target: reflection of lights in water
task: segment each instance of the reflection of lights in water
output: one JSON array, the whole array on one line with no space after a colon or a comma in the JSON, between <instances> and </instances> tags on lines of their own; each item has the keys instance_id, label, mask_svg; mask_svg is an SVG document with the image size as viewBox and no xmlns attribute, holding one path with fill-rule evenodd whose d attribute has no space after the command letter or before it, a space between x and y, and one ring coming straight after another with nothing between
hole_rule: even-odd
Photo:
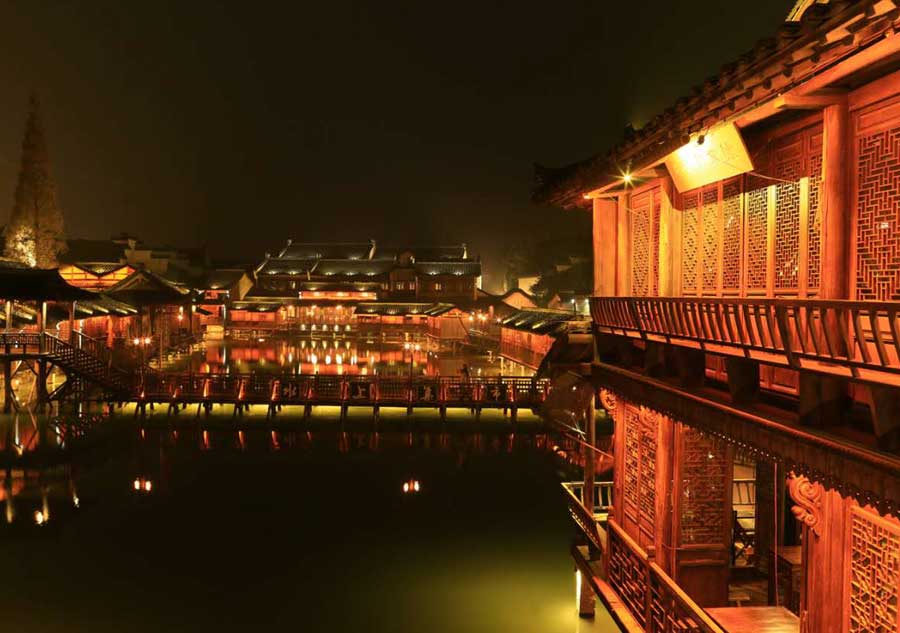
<instances>
[{"instance_id":1,"label":"reflection of lights in water","mask_svg":"<svg viewBox=\"0 0 900 633\"><path fill-rule=\"evenodd\" d=\"M582 576L580 570L576 569L575 574L575 582L576 592L575 596L576 600L576 608L580 608L580 600L582 584Z\"/></svg>"},{"instance_id":2,"label":"reflection of lights in water","mask_svg":"<svg viewBox=\"0 0 900 633\"><path fill-rule=\"evenodd\" d=\"M34 517L35 523L40 526L44 524L46 520L45 516L43 512L39 510L35 512Z\"/></svg>"},{"instance_id":3,"label":"reflection of lights in water","mask_svg":"<svg viewBox=\"0 0 900 633\"><path fill-rule=\"evenodd\" d=\"M421 490L421 485L418 479L411 479L403 483L402 488L404 494L417 493Z\"/></svg>"}]
</instances>

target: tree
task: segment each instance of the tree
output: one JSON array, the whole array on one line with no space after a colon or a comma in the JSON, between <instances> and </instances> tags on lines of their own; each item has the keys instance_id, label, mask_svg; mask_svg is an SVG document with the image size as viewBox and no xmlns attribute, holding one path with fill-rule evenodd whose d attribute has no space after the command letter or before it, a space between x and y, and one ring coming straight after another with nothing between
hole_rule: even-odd
<instances>
[{"instance_id":1,"label":"tree","mask_svg":"<svg viewBox=\"0 0 900 633\"><path fill-rule=\"evenodd\" d=\"M33 267L52 268L58 266L58 256L66 249L63 215L57 204L55 184L50 174L49 159L41 120L39 103L36 95L31 95L22 150L21 164L10 221L4 231L6 257Z\"/></svg>"}]
</instances>

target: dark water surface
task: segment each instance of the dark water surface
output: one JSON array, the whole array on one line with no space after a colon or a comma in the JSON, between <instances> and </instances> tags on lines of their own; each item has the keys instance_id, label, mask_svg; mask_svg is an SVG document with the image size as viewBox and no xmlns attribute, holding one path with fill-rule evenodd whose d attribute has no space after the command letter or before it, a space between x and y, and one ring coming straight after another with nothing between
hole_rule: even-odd
<instances>
[{"instance_id":1,"label":"dark water surface","mask_svg":"<svg viewBox=\"0 0 900 633\"><path fill-rule=\"evenodd\" d=\"M31 632L112 631L362 631L407 632L615 630L608 620L598 621L594 629L583 629L575 615L574 572L567 550L573 533L553 461L530 440L490 435L423 440L402 434L383 437L374 451L370 437L342 443L336 434L291 449L273 450L200 449L148 438L133 441L134 452L77 475L80 508L70 516L52 510L49 524L23 533L0 533L0 561L5 579L0 596L3 631ZM153 478L152 493L135 493L131 484L137 475ZM403 494L403 482L420 481L420 493Z\"/></svg>"}]
</instances>

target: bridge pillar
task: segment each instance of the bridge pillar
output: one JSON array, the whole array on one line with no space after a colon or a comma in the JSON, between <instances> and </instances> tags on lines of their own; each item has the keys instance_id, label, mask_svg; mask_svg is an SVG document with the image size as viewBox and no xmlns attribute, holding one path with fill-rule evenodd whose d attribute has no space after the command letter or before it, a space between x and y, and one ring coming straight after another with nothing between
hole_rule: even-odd
<instances>
[{"instance_id":1,"label":"bridge pillar","mask_svg":"<svg viewBox=\"0 0 900 633\"><path fill-rule=\"evenodd\" d=\"M41 358L38 362L38 373L37 396L38 409L42 410L44 406L48 403L49 397L47 390L46 382L48 375L47 361Z\"/></svg>"},{"instance_id":2,"label":"bridge pillar","mask_svg":"<svg viewBox=\"0 0 900 633\"><path fill-rule=\"evenodd\" d=\"M578 601L578 615L582 618L595 618L596 599L592 588L587 580L583 576L582 571L576 570Z\"/></svg>"},{"instance_id":3,"label":"bridge pillar","mask_svg":"<svg viewBox=\"0 0 900 633\"><path fill-rule=\"evenodd\" d=\"M3 413L9 413L11 412L14 399L14 394L12 386L12 381L11 360L5 360L3 364L4 392L3 407Z\"/></svg>"}]
</instances>

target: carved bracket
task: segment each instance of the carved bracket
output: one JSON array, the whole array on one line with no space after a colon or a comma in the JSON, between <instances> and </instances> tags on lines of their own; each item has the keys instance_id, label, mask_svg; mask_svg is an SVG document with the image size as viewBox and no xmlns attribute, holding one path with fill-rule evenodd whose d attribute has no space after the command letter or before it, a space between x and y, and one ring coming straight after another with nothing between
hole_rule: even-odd
<instances>
[{"instance_id":1,"label":"carved bracket","mask_svg":"<svg viewBox=\"0 0 900 633\"><path fill-rule=\"evenodd\" d=\"M821 536L821 507L824 494L824 489L820 484L812 482L805 476L792 472L788 485L791 498L796 504L791 509L794 516L811 530L816 537Z\"/></svg>"},{"instance_id":2,"label":"carved bracket","mask_svg":"<svg viewBox=\"0 0 900 633\"><path fill-rule=\"evenodd\" d=\"M611 416L615 419L616 402L616 398L615 394L608 390L601 388L599 392L600 403L607 412Z\"/></svg>"}]
</instances>

